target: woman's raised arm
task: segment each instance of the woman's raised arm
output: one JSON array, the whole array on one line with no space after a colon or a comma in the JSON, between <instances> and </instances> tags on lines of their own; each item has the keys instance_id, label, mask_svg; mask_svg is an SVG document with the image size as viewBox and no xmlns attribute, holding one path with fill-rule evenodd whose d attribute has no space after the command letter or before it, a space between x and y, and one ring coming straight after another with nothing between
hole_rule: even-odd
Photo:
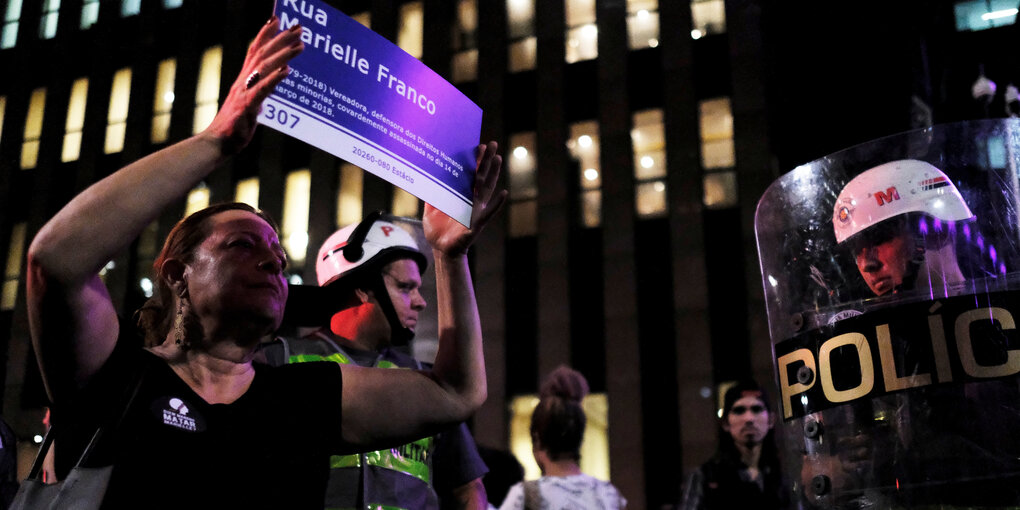
<instances>
[{"instance_id":1,"label":"woman's raised arm","mask_svg":"<svg viewBox=\"0 0 1020 510\"><path fill-rule=\"evenodd\" d=\"M486 378L482 347L482 334L475 295L467 260L467 250L484 227L502 207L507 195L505 190L495 192L502 160L493 141L486 146L480 146L475 184L471 229L466 228L442 212L426 204L424 219L425 234L435 254L439 343L435 364L431 372L362 368L350 365L344 365L343 405L344 437L348 442L361 446L393 444L395 439L411 439L431 434L450 424L465 421L486 399Z\"/></svg>"},{"instance_id":2,"label":"woman's raised arm","mask_svg":"<svg viewBox=\"0 0 1020 510\"><path fill-rule=\"evenodd\" d=\"M163 209L181 198L224 161L247 145L254 133L259 105L288 73L287 62L303 50L298 26L278 34L275 15L260 31L249 48L242 70L210 126L201 133L134 162L91 186L75 197L41 228L29 247L27 265L27 294L30 329L45 383L51 399L59 399L85 382L110 356L119 333L118 320L108 294L97 273L116 254L127 247ZM256 70L260 79L247 79Z\"/></svg>"}]
</instances>

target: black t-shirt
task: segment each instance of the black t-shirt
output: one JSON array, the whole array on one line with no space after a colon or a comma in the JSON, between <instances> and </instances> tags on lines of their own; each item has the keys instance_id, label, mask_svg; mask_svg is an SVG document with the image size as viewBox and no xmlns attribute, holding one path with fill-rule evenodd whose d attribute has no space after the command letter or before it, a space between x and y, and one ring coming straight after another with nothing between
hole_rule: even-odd
<instances>
[{"instance_id":1,"label":"black t-shirt","mask_svg":"<svg viewBox=\"0 0 1020 510\"><path fill-rule=\"evenodd\" d=\"M310 363L273 367L255 364L255 377L245 394L231 404L207 404L159 357L122 338L111 357L72 403L54 410L57 474L62 479L76 462L100 422L108 430L116 420L141 367L145 377L117 435L107 433L86 465L107 465L113 460L114 469L102 508L293 508L322 509L330 455L351 452L341 441L341 367L333 362Z\"/></svg>"}]
</instances>

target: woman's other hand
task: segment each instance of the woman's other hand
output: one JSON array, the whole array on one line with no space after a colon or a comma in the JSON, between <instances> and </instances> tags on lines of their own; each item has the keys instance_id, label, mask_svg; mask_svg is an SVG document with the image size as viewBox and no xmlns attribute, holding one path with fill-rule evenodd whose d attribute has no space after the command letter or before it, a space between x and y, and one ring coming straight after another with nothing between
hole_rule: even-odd
<instances>
[{"instance_id":1,"label":"woman's other hand","mask_svg":"<svg viewBox=\"0 0 1020 510\"><path fill-rule=\"evenodd\" d=\"M287 30L277 33L279 21L275 14L261 29L249 47L240 73L232 85L227 97L210 125L203 134L214 138L220 143L224 157L235 154L245 147L253 137L261 104L289 72L288 62L303 51L304 47L301 38L301 26L296 24Z\"/></svg>"},{"instance_id":2,"label":"woman's other hand","mask_svg":"<svg viewBox=\"0 0 1020 510\"><path fill-rule=\"evenodd\" d=\"M495 191L501 169L502 159L497 153L497 142L490 142L486 145L479 145L477 150L479 154L473 192L473 205L470 224L471 228L467 228L441 211L426 203L423 221L424 230L427 240L434 249L449 257L464 255L485 226L503 206L507 196L507 190Z\"/></svg>"}]
</instances>

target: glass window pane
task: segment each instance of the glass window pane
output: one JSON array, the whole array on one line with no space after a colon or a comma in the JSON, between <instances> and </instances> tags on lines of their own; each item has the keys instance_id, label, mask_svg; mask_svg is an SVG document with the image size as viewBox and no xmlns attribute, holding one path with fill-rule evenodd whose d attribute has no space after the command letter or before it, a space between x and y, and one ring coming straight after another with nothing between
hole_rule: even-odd
<instances>
[{"instance_id":1,"label":"glass window pane","mask_svg":"<svg viewBox=\"0 0 1020 510\"><path fill-rule=\"evenodd\" d=\"M40 20L40 31L39 35L41 39L51 39L55 37L57 30L59 13L55 12L56 13L48 13L43 15Z\"/></svg>"},{"instance_id":2,"label":"glass window pane","mask_svg":"<svg viewBox=\"0 0 1020 510\"><path fill-rule=\"evenodd\" d=\"M528 132L510 135L511 156L508 161L509 177L509 191L511 200L533 199L537 197L537 187L535 171L536 167L535 151L536 143L536 136L534 132Z\"/></svg>"},{"instance_id":3,"label":"glass window pane","mask_svg":"<svg viewBox=\"0 0 1020 510\"><path fill-rule=\"evenodd\" d=\"M658 8L658 0L627 0L627 10L628 14L636 14L643 10L648 11L656 11Z\"/></svg>"},{"instance_id":4,"label":"glass window pane","mask_svg":"<svg viewBox=\"0 0 1020 510\"><path fill-rule=\"evenodd\" d=\"M183 0L163 0L163 5L164 9L172 9L180 7L183 3Z\"/></svg>"},{"instance_id":5,"label":"glass window pane","mask_svg":"<svg viewBox=\"0 0 1020 510\"><path fill-rule=\"evenodd\" d=\"M566 36L566 62L570 63L598 58L598 30L596 25L593 23L573 28L568 30Z\"/></svg>"},{"instance_id":6,"label":"glass window pane","mask_svg":"<svg viewBox=\"0 0 1020 510\"><path fill-rule=\"evenodd\" d=\"M78 79L73 82L70 95L67 118L65 126L66 131L81 131L83 127L84 122L88 85L88 78L83 78Z\"/></svg>"},{"instance_id":7,"label":"glass window pane","mask_svg":"<svg viewBox=\"0 0 1020 510\"><path fill-rule=\"evenodd\" d=\"M193 125L193 133L197 134L209 126L218 108L218 103L220 80L220 70L222 59L222 47L216 46L205 51L202 58L196 92L196 104Z\"/></svg>"},{"instance_id":8,"label":"glass window pane","mask_svg":"<svg viewBox=\"0 0 1020 510\"><path fill-rule=\"evenodd\" d=\"M2 136L6 104L6 96L0 96L0 140L2 140Z\"/></svg>"},{"instance_id":9,"label":"glass window pane","mask_svg":"<svg viewBox=\"0 0 1020 510\"><path fill-rule=\"evenodd\" d=\"M666 185L664 181L656 180L658 181L638 183L635 188L635 200L636 212L639 217L645 218L661 216L666 214L667 208Z\"/></svg>"},{"instance_id":10,"label":"glass window pane","mask_svg":"<svg viewBox=\"0 0 1020 510\"><path fill-rule=\"evenodd\" d=\"M731 167L735 165L735 152L733 142L733 120L729 98L719 98L702 101L699 105L699 112L700 120L699 124L702 143L702 166L707 169Z\"/></svg>"},{"instance_id":11,"label":"glass window pane","mask_svg":"<svg viewBox=\"0 0 1020 510\"><path fill-rule=\"evenodd\" d=\"M581 175L578 177L583 189L593 189L601 187L600 146L599 126L596 120L575 123L570 126L570 137L566 143L572 157L579 162Z\"/></svg>"},{"instance_id":12,"label":"glass window pane","mask_svg":"<svg viewBox=\"0 0 1020 510\"><path fill-rule=\"evenodd\" d=\"M0 49L5 49L14 47L16 44L18 28L18 21L4 23L2 34L0 34Z\"/></svg>"},{"instance_id":13,"label":"glass window pane","mask_svg":"<svg viewBox=\"0 0 1020 510\"><path fill-rule=\"evenodd\" d=\"M196 187L196 188L189 192L187 199L184 217L186 217L208 206L210 199L210 192L207 186L203 182Z\"/></svg>"},{"instance_id":14,"label":"glass window pane","mask_svg":"<svg viewBox=\"0 0 1020 510\"><path fill-rule=\"evenodd\" d=\"M472 49L477 47L477 33L478 17L476 0L459 0L457 7L457 22L454 28L454 37L452 49L456 51L461 50Z\"/></svg>"},{"instance_id":15,"label":"glass window pane","mask_svg":"<svg viewBox=\"0 0 1020 510\"><path fill-rule=\"evenodd\" d=\"M399 23L397 41L398 46L411 55L420 59L423 51L423 26L424 22L423 9L423 3L418 1L403 4L400 8Z\"/></svg>"},{"instance_id":16,"label":"glass window pane","mask_svg":"<svg viewBox=\"0 0 1020 510\"><path fill-rule=\"evenodd\" d=\"M662 110L655 109L634 113L633 118L633 127L631 134L634 157L635 179L642 180L665 177L666 173L664 129Z\"/></svg>"},{"instance_id":17,"label":"glass window pane","mask_svg":"<svg viewBox=\"0 0 1020 510\"><path fill-rule=\"evenodd\" d=\"M130 93L131 69L126 68L118 71L113 78L108 115L108 123L104 151L109 154L123 150Z\"/></svg>"},{"instance_id":18,"label":"glass window pane","mask_svg":"<svg viewBox=\"0 0 1020 510\"><path fill-rule=\"evenodd\" d=\"M371 29L371 13L366 11L361 13L355 14L350 17L367 28Z\"/></svg>"},{"instance_id":19,"label":"glass window pane","mask_svg":"<svg viewBox=\"0 0 1020 510\"><path fill-rule=\"evenodd\" d=\"M10 237L6 266L4 283L0 297L0 310L6 311L13 310L16 303L18 288L22 265L22 259L24 255L24 249L26 234L26 222L13 225Z\"/></svg>"},{"instance_id":20,"label":"glass window pane","mask_svg":"<svg viewBox=\"0 0 1020 510\"><path fill-rule=\"evenodd\" d=\"M99 0L85 0L82 6L82 13L81 15L80 28L85 31L97 22L99 11Z\"/></svg>"},{"instance_id":21,"label":"glass window pane","mask_svg":"<svg viewBox=\"0 0 1020 510\"><path fill-rule=\"evenodd\" d=\"M633 50L651 47L657 47L659 43L659 32L660 28L659 19L659 15L658 11L640 10L634 14L628 15L627 21L629 44L629 48Z\"/></svg>"},{"instance_id":22,"label":"glass window pane","mask_svg":"<svg viewBox=\"0 0 1020 510\"><path fill-rule=\"evenodd\" d=\"M338 194L336 224L337 228L360 222L362 218L363 172L360 168L346 162L340 164L340 186Z\"/></svg>"},{"instance_id":23,"label":"glass window pane","mask_svg":"<svg viewBox=\"0 0 1020 510\"><path fill-rule=\"evenodd\" d=\"M46 88L36 88L31 95L28 113L25 124L24 135L20 165L22 169L34 168L37 163L39 143L44 115L46 92Z\"/></svg>"},{"instance_id":24,"label":"glass window pane","mask_svg":"<svg viewBox=\"0 0 1020 510\"><path fill-rule=\"evenodd\" d=\"M122 0L121 5L121 17L127 17L139 14L140 8L141 0Z\"/></svg>"},{"instance_id":25,"label":"glass window pane","mask_svg":"<svg viewBox=\"0 0 1020 510\"><path fill-rule=\"evenodd\" d=\"M691 4L693 32L691 37L698 38L705 35L725 33L726 29L725 10L724 0L692 0Z\"/></svg>"},{"instance_id":26,"label":"glass window pane","mask_svg":"<svg viewBox=\"0 0 1020 510\"><path fill-rule=\"evenodd\" d=\"M586 24L594 24L596 20L596 9L595 0L565 0L565 23L567 27L575 27Z\"/></svg>"},{"instance_id":27,"label":"glass window pane","mask_svg":"<svg viewBox=\"0 0 1020 510\"><path fill-rule=\"evenodd\" d=\"M7 22L15 21L19 20L22 8L22 0L7 0L7 7L5 13L4 21Z\"/></svg>"},{"instance_id":28,"label":"glass window pane","mask_svg":"<svg viewBox=\"0 0 1020 510\"><path fill-rule=\"evenodd\" d=\"M601 223L601 190L595 189L582 192L581 208L581 217L583 225L589 228L598 227Z\"/></svg>"},{"instance_id":29,"label":"glass window pane","mask_svg":"<svg viewBox=\"0 0 1020 510\"><path fill-rule=\"evenodd\" d=\"M286 179L281 230L283 235L282 243L286 250L289 258L296 263L304 262L308 245L308 226L311 172L307 168L290 172Z\"/></svg>"},{"instance_id":30,"label":"glass window pane","mask_svg":"<svg viewBox=\"0 0 1020 510\"><path fill-rule=\"evenodd\" d=\"M44 114L46 92L46 88L37 88L31 94L28 113L25 126L24 135L24 139L38 139L41 134L42 125Z\"/></svg>"},{"instance_id":31,"label":"glass window pane","mask_svg":"<svg viewBox=\"0 0 1020 510\"><path fill-rule=\"evenodd\" d=\"M530 37L511 43L508 47L508 68L509 72L520 72L534 69L536 65L537 49L537 37Z\"/></svg>"},{"instance_id":32,"label":"glass window pane","mask_svg":"<svg viewBox=\"0 0 1020 510\"><path fill-rule=\"evenodd\" d=\"M88 84L88 78L80 78L72 84L66 121L61 160L65 162L77 160L80 154L80 149L85 113Z\"/></svg>"},{"instance_id":33,"label":"glass window pane","mask_svg":"<svg viewBox=\"0 0 1020 510\"><path fill-rule=\"evenodd\" d=\"M974 31L983 30L1000 26L1011 25L1015 23L1018 12L1016 0L973 0L969 1L959 2L954 5L954 14L957 31Z\"/></svg>"},{"instance_id":34,"label":"glass window pane","mask_svg":"<svg viewBox=\"0 0 1020 510\"><path fill-rule=\"evenodd\" d=\"M477 79L478 49L473 49L464 51L454 54L452 61L452 72L451 81L454 83L460 83L473 81Z\"/></svg>"},{"instance_id":35,"label":"glass window pane","mask_svg":"<svg viewBox=\"0 0 1020 510\"><path fill-rule=\"evenodd\" d=\"M736 171L723 171L704 174L704 195L703 199L704 205L708 208L716 209L736 206L738 197L737 192Z\"/></svg>"},{"instance_id":36,"label":"glass window pane","mask_svg":"<svg viewBox=\"0 0 1020 510\"><path fill-rule=\"evenodd\" d=\"M76 132L69 132L64 135L61 158L61 162L68 162L78 160L80 153L82 135L81 131Z\"/></svg>"},{"instance_id":37,"label":"glass window pane","mask_svg":"<svg viewBox=\"0 0 1020 510\"><path fill-rule=\"evenodd\" d=\"M515 202L510 204L510 224L509 228L511 237L519 237L532 236L536 234L537 224L537 201L532 199L520 202Z\"/></svg>"},{"instance_id":38,"label":"glass window pane","mask_svg":"<svg viewBox=\"0 0 1020 510\"><path fill-rule=\"evenodd\" d=\"M260 187L260 181L256 176L238 181L236 185L235 196L234 200L237 202L246 203L254 208L258 209L258 203Z\"/></svg>"},{"instance_id":39,"label":"glass window pane","mask_svg":"<svg viewBox=\"0 0 1020 510\"><path fill-rule=\"evenodd\" d=\"M161 143L167 141L169 134L169 127L172 108L175 97L174 92L176 64L176 59L168 59L161 62L158 68L154 95L153 116L151 139L152 143Z\"/></svg>"},{"instance_id":40,"label":"glass window pane","mask_svg":"<svg viewBox=\"0 0 1020 510\"><path fill-rule=\"evenodd\" d=\"M534 21L535 5L534 0L507 0L507 10L508 38L512 40L535 36L534 27Z\"/></svg>"},{"instance_id":41,"label":"glass window pane","mask_svg":"<svg viewBox=\"0 0 1020 510\"><path fill-rule=\"evenodd\" d=\"M411 193L399 188L395 188L391 207L392 215L403 217L417 217L419 213L419 199Z\"/></svg>"}]
</instances>

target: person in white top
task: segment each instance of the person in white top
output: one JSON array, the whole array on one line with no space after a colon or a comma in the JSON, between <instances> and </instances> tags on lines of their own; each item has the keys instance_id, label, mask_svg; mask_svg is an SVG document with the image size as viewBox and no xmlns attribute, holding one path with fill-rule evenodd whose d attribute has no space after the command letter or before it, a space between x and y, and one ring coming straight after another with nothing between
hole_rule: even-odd
<instances>
[{"instance_id":1,"label":"person in white top","mask_svg":"<svg viewBox=\"0 0 1020 510\"><path fill-rule=\"evenodd\" d=\"M581 401L590 389L582 373L561 365L547 377L540 390L540 401L532 415L531 430L534 457L542 472L542 476L539 480L516 483L509 491L499 510L529 510L592 509L618 510L626 508L626 500L612 484L582 473L579 466L580 452L586 420Z\"/></svg>"}]
</instances>

